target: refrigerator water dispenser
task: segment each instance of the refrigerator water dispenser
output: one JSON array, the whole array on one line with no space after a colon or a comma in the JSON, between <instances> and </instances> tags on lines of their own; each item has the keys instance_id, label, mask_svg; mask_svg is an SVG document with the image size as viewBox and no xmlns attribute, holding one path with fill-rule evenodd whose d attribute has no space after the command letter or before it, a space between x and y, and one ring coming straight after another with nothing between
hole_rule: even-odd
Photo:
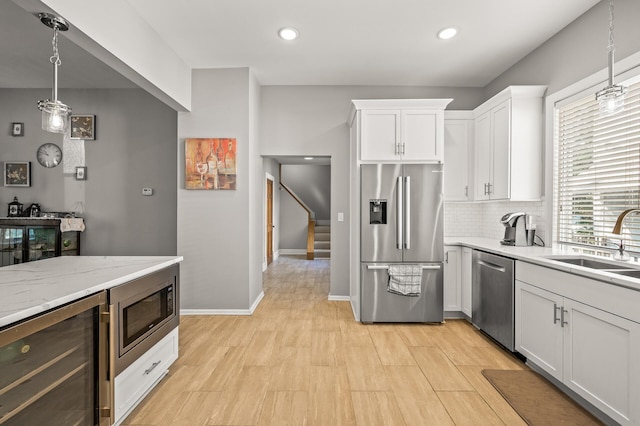
<instances>
[{"instance_id":1,"label":"refrigerator water dispenser","mask_svg":"<svg viewBox=\"0 0 640 426\"><path fill-rule=\"evenodd\" d=\"M371 199L369 203L369 208L370 224L387 224L387 201L383 200Z\"/></svg>"}]
</instances>

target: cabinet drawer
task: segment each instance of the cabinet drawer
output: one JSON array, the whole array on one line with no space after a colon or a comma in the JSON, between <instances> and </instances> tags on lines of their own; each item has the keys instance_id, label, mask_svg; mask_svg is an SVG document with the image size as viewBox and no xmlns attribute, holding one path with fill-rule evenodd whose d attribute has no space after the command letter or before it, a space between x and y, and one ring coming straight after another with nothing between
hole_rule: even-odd
<instances>
[{"instance_id":1,"label":"cabinet drawer","mask_svg":"<svg viewBox=\"0 0 640 426\"><path fill-rule=\"evenodd\" d=\"M178 329L177 327L115 378L114 389L114 400L115 419L116 425L129 413L166 373L169 367L178 357Z\"/></svg>"}]
</instances>

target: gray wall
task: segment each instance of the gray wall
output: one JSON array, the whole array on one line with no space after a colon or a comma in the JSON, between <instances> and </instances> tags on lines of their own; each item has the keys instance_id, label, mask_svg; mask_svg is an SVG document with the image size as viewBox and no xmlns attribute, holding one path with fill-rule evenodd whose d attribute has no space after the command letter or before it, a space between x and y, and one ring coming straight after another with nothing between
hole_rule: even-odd
<instances>
[{"instance_id":1,"label":"gray wall","mask_svg":"<svg viewBox=\"0 0 640 426\"><path fill-rule=\"evenodd\" d=\"M480 103L485 92L480 88L387 87L383 86L263 86L261 94L260 154L264 156L295 155L331 156L331 237L332 247L330 296L349 296L349 184L350 180L349 137L349 128L346 122L351 99L418 98L454 98L448 109L472 109ZM337 212L344 212L344 222L337 222Z\"/></svg>"},{"instance_id":2,"label":"gray wall","mask_svg":"<svg viewBox=\"0 0 640 426\"><path fill-rule=\"evenodd\" d=\"M282 180L315 214L316 219L323 220L329 220L331 203L330 197L331 169L331 165L282 165Z\"/></svg>"},{"instance_id":3,"label":"gray wall","mask_svg":"<svg viewBox=\"0 0 640 426\"><path fill-rule=\"evenodd\" d=\"M282 165L282 180L315 214L316 220L330 220L331 172L331 165ZM280 221L283 225L280 229L280 245L281 249L306 250L308 221L308 216L305 210L285 191L281 191Z\"/></svg>"},{"instance_id":4,"label":"gray wall","mask_svg":"<svg viewBox=\"0 0 640 426\"><path fill-rule=\"evenodd\" d=\"M603 0L577 19L556 35L486 86L486 98L489 98L509 85L522 84L540 84L548 86L547 94L551 94L607 67L607 55L609 20L609 3ZM616 61L640 51L640 0L617 0L614 2ZM616 68L617 74L625 70Z\"/></svg>"},{"instance_id":5,"label":"gray wall","mask_svg":"<svg viewBox=\"0 0 640 426\"><path fill-rule=\"evenodd\" d=\"M181 280L182 288L181 303L182 309L246 311L254 303L261 291L261 263L263 234L263 191L261 183L264 179L262 160L257 153L257 119L254 115L258 112L259 104L254 81L248 68L214 70L193 70L192 111L178 114L178 147L179 179L177 188L178 196L178 253L185 258L181 268ZM237 139L237 190L184 190L184 139L197 137L232 137Z\"/></svg>"},{"instance_id":6,"label":"gray wall","mask_svg":"<svg viewBox=\"0 0 640 426\"><path fill-rule=\"evenodd\" d=\"M36 107L36 100L51 97L50 89L1 89L0 94L0 117L4 118L0 135L0 161L32 161L32 186L28 188L0 187L0 209L17 196L26 207L33 202L39 202L44 211L79 211L82 202L87 229L81 235L82 255L176 255L176 179L175 143L177 132L177 113L141 89L90 90L61 90L58 97L73 108L74 114L96 114L96 140L84 142L88 180L76 181L73 174L64 174L62 165L49 169L40 166L36 159L36 149L45 142L54 142L63 148L63 135L41 131L41 116ZM24 122L25 133L23 137L10 137L10 122ZM154 188L154 196L142 196L142 187Z\"/></svg>"}]
</instances>

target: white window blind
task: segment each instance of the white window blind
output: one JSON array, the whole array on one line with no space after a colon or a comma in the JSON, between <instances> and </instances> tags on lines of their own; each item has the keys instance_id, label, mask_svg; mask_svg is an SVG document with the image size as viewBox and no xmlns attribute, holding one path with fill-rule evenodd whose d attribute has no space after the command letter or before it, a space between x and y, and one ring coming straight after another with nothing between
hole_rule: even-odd
<instances>
[{"instance_id":1,"label":"white window blind","mask_svg":"<svg viewBox=\"0 0 640 426\"><path fill-rule=\"evenodd\" d=\"M555 180L556 234L558 242L603 247L619 243L619 238L613 239L611 233L618 215L625 209L640 208L640 83L630 86L626 98L624 111L609 117L600 117L594 94L559 108L556 117L556 173ZM633 214L625 218L622 236L629 251L640 252L640 215Z\"/></svg>"}]
</instances>

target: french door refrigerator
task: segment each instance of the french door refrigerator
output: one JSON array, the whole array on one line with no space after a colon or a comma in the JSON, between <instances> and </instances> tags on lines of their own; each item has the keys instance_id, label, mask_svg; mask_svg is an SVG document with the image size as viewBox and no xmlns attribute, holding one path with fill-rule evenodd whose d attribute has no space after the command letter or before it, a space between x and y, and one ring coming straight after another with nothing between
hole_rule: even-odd
<instances>
[{"instance_id":1,"label":"french door refrigerator","mask_svg":"<svg viewBox=\"0 0 640 426\"><path fill-rule=\"evenodd\" d=\"M360 318L362 322L443 322L443 225L442 164L367 164L361 166L361 294L361 307ZM407 265L413 268L418 267L422 274L418 294L404 295L389 291L390 269L396 271L399 265Z\"/></svg>"}]
</instances>

